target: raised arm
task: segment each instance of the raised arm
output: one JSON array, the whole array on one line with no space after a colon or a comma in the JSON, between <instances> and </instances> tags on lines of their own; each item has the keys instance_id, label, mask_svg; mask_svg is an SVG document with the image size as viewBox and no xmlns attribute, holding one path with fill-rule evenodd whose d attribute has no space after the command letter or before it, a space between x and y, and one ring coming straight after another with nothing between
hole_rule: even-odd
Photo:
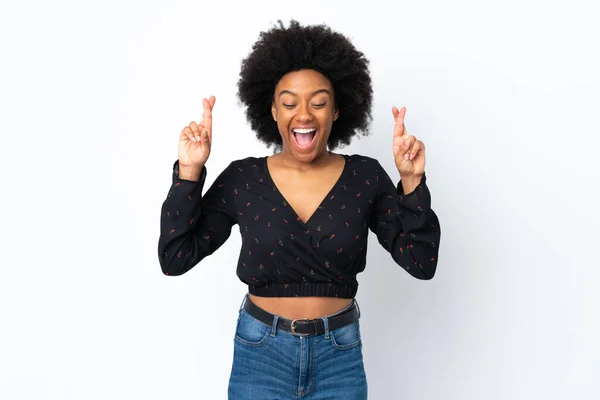
<instances>
[{"instance_id":1,"label":"raised arm","mask_svg":"<svg viewBox=\"0 0 600 400\"><path fill-rule=\"evenodd\" d=\"M425 167L425 144L408 133L404 123L406 108L399 109L392 107L392 113L395 121L392 148L395 162L401 179L396 188L379 163L377 167L385 179L380 180L370 227L376 234L380 243L390 252L396 263L404 268L413 276L419 279L432 279L437 267L441 231L438 217L431 208L431 194L426 184Z\"/></svg>"},{"instance_id":2,"label":"raised arm","mask_svg":"<svg viewBox=\"0 0 600 400\"><path fill-rule=\"evenodd\" d=\"M164 275L180 275L188 271L204 258L218 249L230 236L231 228L237 219L232 192L235 179L233 162L220 174L206 194L201 196L207 174L205 164L209 156L212 143L212 111L216 98L212 96L208 99L203 99L204 112L201 121L197 124L193 121L181 131L179 140L178 161L174 163L171 188L161 208L160 235L158 242L158 257Z\"/></svg>"}]
</instances>

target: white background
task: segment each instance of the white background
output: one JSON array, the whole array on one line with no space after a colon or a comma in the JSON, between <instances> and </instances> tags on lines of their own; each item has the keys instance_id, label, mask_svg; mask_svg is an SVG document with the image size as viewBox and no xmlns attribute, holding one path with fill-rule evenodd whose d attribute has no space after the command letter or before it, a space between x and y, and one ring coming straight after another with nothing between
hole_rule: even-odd
<instances>
[{"instance_id":1,"label":"white background","mask_svg":"<svg viewBox=\"0 0 600 400\"><path fill-rule=\"evenodd\" d=\"M1 200L0 307L0 399L225 399L233 352L233 337L238 308L247 289L234 275L240 241L237 229L217 253L181 277L162 276L157 257L160 207L168 191L181 128L202 114L202 97L215 94L214 143L207 185L231 160L271 152L255 139L236 100L236 86L240 64L259 34L281 19L295 18L302 23L325 23L348 36L370 60L375 93L371 135L339 151L377 157L394 179L398 178L391 155L392 105L407 107L406 128L426 144L428 183L442 228L438 273L432 281L417 281L396 265L371 236L367 270L359 276L364 357L371 399L597 399L600 362L598 219L600 165L598 161L600 90L597 14L584 1L476 1L312 2L267 1L242 3L194 1L3 2L0 11Z\"/></svg>"}]
</instances>

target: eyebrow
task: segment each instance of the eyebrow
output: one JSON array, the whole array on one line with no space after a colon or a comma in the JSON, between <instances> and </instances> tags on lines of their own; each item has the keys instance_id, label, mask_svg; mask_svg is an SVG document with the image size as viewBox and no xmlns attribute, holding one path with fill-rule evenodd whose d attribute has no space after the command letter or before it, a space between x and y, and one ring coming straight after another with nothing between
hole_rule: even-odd
<instances>
[{"instance_id":1,"label":"eyebrow","mask_svg":"<svg viewBox=\"0 0 600 400\"><path fill-rule=\"evenodd\" d=\"M317 90L311 94L311 97L319 93L326 93L329 95L331 95L330 91L326 89L321 89ZM295 96L297 96L297 94L289 90L283 90L279 93L279 97L283 95L284 94L289 94Z\"/></svg>"}]
</instances>

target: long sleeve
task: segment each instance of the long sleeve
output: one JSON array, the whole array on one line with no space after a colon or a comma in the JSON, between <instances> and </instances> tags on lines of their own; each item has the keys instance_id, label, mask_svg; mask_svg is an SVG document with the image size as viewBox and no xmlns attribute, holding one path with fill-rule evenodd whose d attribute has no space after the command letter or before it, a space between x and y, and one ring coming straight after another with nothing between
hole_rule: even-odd
<instances>
[{"instance_id":1,"label":"long sleeve","mask_svg":"<svg viewBox=\"0 0 600 400\"><path fill-rule=\"evenodd\" d=\"M379 185L376 197L374 201L370 229L377 235L379 243L390 253L395 262L415 278L425 280L433 278L437 265L441 232L438 217L431 208L431 198L424 174L416 189L409 194L404 195L401 181L395 188L390 178L380 165L378 165L378 174L384 178L379 179Z\"/></svg>"},{"instance_id":2,"label":"long sleeve","mask_svg":"<svg viewBox=\"0 0 600 400\"><path fill-rule=\"evenodd\" d=\"M203 259L216 251L230 237L232 226L237 222L237 218L233 196L235 184L234 166L233 162L219 175L203 197L202 193L207 173L204 167L199 182L179 179L179 165L176 161L173 167L172 183L167 197L161 206L160 235L158 242L158 254L161 267L164 274L174 276L183 274L199 263Z\"/></svg>"}]
</instances>

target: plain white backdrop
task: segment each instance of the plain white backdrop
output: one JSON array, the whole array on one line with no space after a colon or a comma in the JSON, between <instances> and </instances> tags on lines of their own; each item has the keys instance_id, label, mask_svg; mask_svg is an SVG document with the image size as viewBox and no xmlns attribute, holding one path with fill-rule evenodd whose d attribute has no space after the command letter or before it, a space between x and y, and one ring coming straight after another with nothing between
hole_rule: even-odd
<instances>
[{"instance_id":1,"label":"plain white backdrop","mask_svg":"<svg viewBox=\"0 0 600 400\"><path fill-rule=\"evenodd\" d=\"M407 106L406 127L427 145L427 172L433 207L441 220L442 236L437 274L431 282L413 279L371 238L366 272L359 275L363 349L371 399L598 399L600 368L598 217L600 165L598 160L600 92L599 28L590 2L524 1L480 2L475 0L390 2L308 1L214 2L210 1L4 2L0 8L0 117L2 186L0 308L0 399L226 399L237 313L246 288L236 277L235 268L240 241L237 227L223 248L181 277L163 276L157 259L160 207L168 192L179 131L202 114L202 98L215 94L213 151L209 161L207 186L231 160L271 152L254 138L235 96L240 63L262 31L291 17L305 24L324 23L347 35L370 60L375 93L371 135L339 151L376 157L394 179L398 179L391 154L392 106Z\"/></svg>"}]
</instances>

